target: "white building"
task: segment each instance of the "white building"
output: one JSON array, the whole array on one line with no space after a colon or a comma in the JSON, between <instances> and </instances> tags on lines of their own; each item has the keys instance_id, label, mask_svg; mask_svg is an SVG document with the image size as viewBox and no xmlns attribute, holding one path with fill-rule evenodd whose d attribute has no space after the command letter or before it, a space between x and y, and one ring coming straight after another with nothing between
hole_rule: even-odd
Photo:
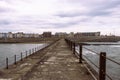
<instances>
[{"instance_id":1,"label":"white building","mask_svg":"<svg viewBox=\"0 0 120 80\"><path fill-rule=\"evenodd\" d=\"M24 38L38 38L39 36L39 34L35 34L25 33L24 36Z\"/></svg>"},{"instance_id":2,"label":"white building","mask_svg":"<svg viewBox=\"0 0 120 80\"><path fill-rule=\"evenodd\" d=\"M39 37L39 34L34 34L34 37L37 38Z\"/></svg>"},{"instance_id":3,"label":"white building","mask_svg":"<svg viewBox=\"0 0 120 80\"><path fill-rule=\"evenodd\" d=\"M59 37L67 37L67 33L65 32L58 32L54 34L56 35L54 36Z\"/></svg>"},{"instance_id":4,"label":"white building","mask_svg":"<svg viewBox=\"0 0 120 80\"><path fill-rule=\"evenodd\" d=\"M13 38L13 33L12 32L8 32L7 34L6 32L6 37L9 38Z\"/></svg>"},{"instance_id":5,"label":"white building","mask_svg":"<svg viewBox=\"0 0 120 80\"><path fill-rule=\"evenodd\" d=\"M5 38L5 33L0 33L0 38Z\"/></svg>"},{"instance_id":6,"label":"white building","mask_svg":"<svg viewBox=\"0 0 120 80\"><path fill-rule=\"evenodd\" d=\"M74 37L74 32L70 32L68 37Z\"/></svg>"},{"instance_id":7,"label":"white building","mask_svg":"<svg viewBox=\"0 0 120 80\"><path fill-rule=\"evenodd\" d=\"M14 34L14 38L23 38L24 35L23 32L19 32Z\"/></svg>"},{"instance_id":8,"label":"white building","mask_svg":"<svg viewBox=\"0 0 120 80\"><path fill-rule=\"evenodd\" d=\"M25 33L21 32L15 33L10 32L6 33L0 33L0 38L37 38L41 36L39 34L35 34L31 33L33 34L29 33Z\"/></svg>"},{"instance_id":9,"label":"white building","mask_svg":"<svg viewBox=\"0 0 120 80\"><path fill-rule=\"evenodd\" d=\"M24 37L25 38L29 38L30 36L30 34L24 34L23 38Z\"/></svg>"},{"instance_id":10,"label":"white building","mask_svg":"<svg viewBox=\"0 0 120 80\"><path fill-rule=\"evenodd\" d=\"M100 36L100 32L79 32L74 35L75 37L88 36Z\"/></svg>"}]
</instances>

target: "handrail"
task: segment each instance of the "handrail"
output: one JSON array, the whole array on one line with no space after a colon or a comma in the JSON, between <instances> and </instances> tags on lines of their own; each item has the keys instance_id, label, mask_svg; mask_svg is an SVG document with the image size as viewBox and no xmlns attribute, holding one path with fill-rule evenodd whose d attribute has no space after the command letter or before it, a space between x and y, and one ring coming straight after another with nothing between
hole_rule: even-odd
<instances>
[{"instance_id":1,"label":"handrail","mask_svg":"<svg viewBox=\"0 0 120 80\"><path fill-rule=\"evenodd\" d=\"M77 43L68 39L65 39L69 46L70 46L71 50L73 50L73 53L76 54L74 52L79 53L76 51L74 51L75 47L74 49L74 44L81 46L79 45L85 45L81 43ZM118 64L116 65L120 65L120 63L108 57L101 55L104 59L106 59L112 62ZM89 62L97 68L100 69L100 67L99 67L95 64L93 64L95 63L91 61L87 56L83 55ZM92 52L98 55L99 57L100 55L98 52L97 52L93 50L89 49L85 47L81 47ZM113 80L111 77L111 75L110 77L107 73L103 72L101 73L105 74L106 77L108 77L108 79ZM79 49L80 51L80 46ZM80 53L78 54L80 55ZM102 80L101 78L100 80ZM81 56L79 56L79 57L80 57ZM105 79L104 78L104 80L105 80Z\"/></svg>"},{"instance_id":2,"label":"handrail","mask_svg":"<svg viewBox=\"0 0 120 80\"><path fill-rule=\"evenodd\" d=\"M110 61L115 63L119 65L120 65L120 63L115 61L116 60L111 59L107 57L103 56L104 57Z\"/></svg>"},{"instance_id":3,"label":"handrail","mask_svg":"<svg viewBox=\"0 0 120 80\"><path fill-rule=\"evenodd\" d=\"M29 56L33 54L39 50L41 49L39 48L40 49L33 48L26 51L24 51L19 54L11 56L6 58L6 66L7 70L9 67L9 65L14 64L16 65L18 61L21 61L19 60L23 61L23 59L28 57ZM35 50L33 52L29 52L29 50L32 50L30 51ZM10 60L10 61L9 63L9 59L12 59L14 60ZM44 48L44 47L43 46L43 48ZM1 64L2 64L2 63L1 62ZM4 64L4 66L5 66L5 65Z\"/></svg>"},{"instance_id":4,"label":"handrail","mask_svg":"<svg viewBox=\"0 0 120 80\"><path fill-rule=\"evenodd\" d=\"M84 55L83 55L85 58L97 68L99 69L99 67L95 64L88 58Z\"/></svg>"},{"instance_id":5,"label":"handrail","mask_svg":"<svg viewBox=\"0 0 120 80\"><path fill-rule=\"evenodd\" d=\"M108 60L117 64L120 65L120 63L115 61L112 59L111 59L108 57L102 56ZM100 68L96 65L89 59L84 55L85 58L89 60L87 61L91 61L89 62L92 63L95 67ZM95 53L98 55L100 55L98 53L90 49L83 47L83 48ZM111 80L114 80L109 76L106 72L106 76Z\"/></svg>"},{"instance_id":6,"label":"handrail","mask_svg":"<svg viewBox=\"0 0 120 80\"><path fill-rule=\"evenodd\" d=\"M120 63L115 61L115 60L112 59L108 57L102 56L104 57L110 61L111 61L119 65L120 65ZM98 55L100 54L92 50L85 47L82 47L85 49L95 53Z\"/></svg>"},{"instance_id":7,"label":"handrail","mask_svg":"<svg viewBox=\"0 0 120 80\"><path fill-rule=\"evenodd\" d=\"M98 55L101 55L95 51L92 50L85 47L83 47L83 48L92 52Z\"/></svg>"},{"instance_id":8,"label":"handrail","mask_svg":"<svg viewBox=\"0 0 120 80\"><path fill-rule=\"evenodd\" d=\"M94 80L98 80L97 79L90 69L84 64L83 63L84 66L88 71L94 79Z\"/></svg>"},{"instance_id":9,"label":"handrail","mask_svg":"<svg viewBox=\"0 0 120 80\"><path fill-rule=\"evenodd\" d=\"M58 39L52 42L48 45L49 44L45 44L45 45L41 47L42 46L36 46L35 48L29 49L26 51L21 52L21 53L16 55L16 54L12 56L8 57L5 58L7 59L2 62L7 62L5 64L7 65L3 65L4 67L2 68L6 67L8 70L9 66L9 65L16 64L14 65L18 64L15 62L21 61L19 60L23 61L23 59L29 57L27 56L35 55L33 54L40 50L41 51L55 43L61 39ZM5 63L0 63L0 65L1 65ZM8 59L14 59L12 60L8 61L10 60ZM0 66L0 67L1 67L2 66Z\"/></svg>"}]
</instances>

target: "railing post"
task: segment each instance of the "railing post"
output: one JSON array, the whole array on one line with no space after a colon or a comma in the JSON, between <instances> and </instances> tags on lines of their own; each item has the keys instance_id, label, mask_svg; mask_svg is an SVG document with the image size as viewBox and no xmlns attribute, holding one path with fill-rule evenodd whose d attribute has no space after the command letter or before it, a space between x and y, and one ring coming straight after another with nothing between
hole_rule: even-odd
<instances>
[{"instance_id":1,"label":"railing post","mask_svg":"<svg viewBox=\"0 0 120 80\"><path fill-rule=\"evenodd\" d=\"M69 42L69 47L71 50L71 44L70 40L68 40Z\"/></svg>"},{"instance_id":2,"label":"railing post","mask_svg":"<svg viewBox=\"0 0 120 80\"><path fill-rule=\"evenodd\" d=\"M73 44L73 54L75 54L75 41Z\"/></svg>"},{"instance_id":3,"label":"railing post","mask_svg":"<svg viewBox=\"0 0 120 80\"><path fill-rule=\"evenodd\" d=\"M38 52L39 50L39 45L38 47Z\"/></svg>"},{"instance_id":4,"label":"railing post","mask_svg":"<svg viewBox=\"0 0 120 80\"><path fill-rule=\"evenodd\" d=\"M73 52L73 42L71 40L71 49Z\"/></svg>"},{"instance_id":5,"label":"railing post","mask_svg":"<svg viewBox=\"0 0 120 80\"><path fill-rule=\"evenodd\" d=\"M67 40L69 46L70 44L70 43L68 39Z\"/></svg>"},{"instance_id":6,"label":"railing post","mask_svg":"<svg viewBox=\"0 0 120 80\"><path fill-rule=\"evenodd\" d=\"M27 57L27 50L26 52L26 59Z\"/></svg>"},{"instance_id":7,"label":"railing post","mask_svg":"<svg viewBox=\"0 0 120 80\"><path fill-rule=\"evenodd\" d=\"M29 51L29 55L31 55L31 48Z\"/></svg>"},{"instance_id":8,"label":"railing post","mask_svg":"<svg viewBox=\"0 0 120 80\"><path fill-rule=\"evenodd\" d=\"M35 53L37 51L36 47L35 49Z\"/></svg>"},{"instance_id":9,"label":"railing post","mask_svg":"<svg viewBox=\"0 0 120 80\"><path fill-rule=\"evenodd\" d=\"M101 52L100 54L100 58L99 65L100 66L99 73L99 80L105 80L106 76L106 53L105 52Z\"/></svg>"},{"instance_id":10,"label":"railing post","mask_svg":"<svg viewBox=\"0 0 120 80\"><path fill-rule=\"evenodd\" d=\"M70 48L72 51L72 41L70 41Z\"/></svg>"},{"instance_id":11,"label":"railing post","mask_svg":"<svg viewBox=\"0 0 120 80\"><path fill-rule=\"evenodd\" d=\"M37 52L38 50L38 45L36 48Z\"/></svg>"},{"instance_id":12,"label":"railing post","mask_svg":"<svg viewBox=\"0 0 120 80\"><path fill-rule=\"evenodd\" d=\"M21 53L21 62L22 60L22 51Z\"/></svg>"},{"instance_id":13,"label":"railing post","mask_svg":"<svg viewBox=\"0 0 120 80\"><path fill-rule=\"evenodd\" d=\"M34 47L34 49L34 54L36 51Z\"/></svg>"},{"instance_id":14,"label":"railing post","mask_svg":"<svg viewBox=\"0 0 120 80\"><path fill-rule=\"evenodd\" d=\"M32 54L34 54L34 47L32 50Z\"/></svg>"},{"instance_id":15,"label":"railing post","mask_svg":"<svg viewBox=\"0 0 120 80\"><path fill-rule=\"evenodd\" d=\"M33 47L33 53L35 53L35 49Z\"/></svg>"},{"instance_id":16,"label":"railing post","mask_svg":"<svg viewBox=\"0 0 120 80\"><path fill-rule=\"evenodd\" d=\"M79 63L82 63L82 44L79 44Z\"/></svg>"},{"instance_id":17,"label":"railing post","mask_svg":"<svg viewBox=\"0 0 120 80\"><path fill-rule=\"evenodd\" d=\"M34 48L34 52L36 52L36 48Z\"/></svg>"},{"instance_id":18,"label":"railing post","mask_svg":"<svg viewBox=\"0 0 120 80\"><path fill-rule=\"evenodd\" d=\"M14 64L16 64L16 55L14 55L14 61L15 59Z\"/></svg>"},{"instance_id":19,"label":"railing post","mask_svg":"<svg viewBox=\"0 0 120 80\"><path fill-rule=\"evenodd\" d=\"M8 69L8 56L6 59L6 69Z\"/></svg>"}]
</instances>

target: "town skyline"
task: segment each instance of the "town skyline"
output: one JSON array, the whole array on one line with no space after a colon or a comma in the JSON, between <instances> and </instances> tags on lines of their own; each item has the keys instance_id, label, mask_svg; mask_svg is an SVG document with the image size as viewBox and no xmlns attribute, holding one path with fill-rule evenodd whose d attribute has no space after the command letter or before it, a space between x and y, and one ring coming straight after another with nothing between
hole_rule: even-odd
<instances>
[{"instance_id":1,"label":"town skyline","mask_svg":"<svg viewBox=\"0 0 120 80\"><path fill-rule=\"evenodd\" d=\"M103 0L60 0L36 0L35 1L31 0L0 0L0 32L15 32L34 33L40 33L48 31L55 33L58 32L68 32L66 33L75 32L95 32L99 31L104 35L109 35L111 34L120 36L120 1L118 0L111 0L107 1Z\"/></svg>"},{"instance_id":2,"label":"town skyline","mask_svg":"<svg viewBox=\"0 0 120 80\"><path fill-rule=\"evenodd\" d=\"M51 32L53 35L57 33L64 33L68 34L72 33L76 34L74 33L93 33L96 31L91 31L87 32L88 31L84 32L85 31L81 32L63 32L65 31L57 32L48 31L38 32L24 32L20 31L22 32L0 32L1 33L13 33L13 34L17 33L30 34L43 34L45 32ZM99 31L97 31L95 32L100 32L101 35L106 36L118 36L120 35L116 35L113 33L112 32L108 34L103 34Z\"/></svg>"},{"instance_id":3,"label":"town skyline","mask_svg":"<svg viewBox=\"0 0 120 80\"><path fill-rule=\"evenodd\" d=\"M57 32L54 34L51 32L43 32L42 34L38 33L27 33L19 32L15 33L9 32L7 33L0 33L0 39L14 38L45 38L58 37L75 37L88 36L101 36L101 33L99 32L78 32L76 33L72 32L68 33L64 32ZM102 36L103 36L103 35L102 34Z\"/></svg>"}]
</instances>

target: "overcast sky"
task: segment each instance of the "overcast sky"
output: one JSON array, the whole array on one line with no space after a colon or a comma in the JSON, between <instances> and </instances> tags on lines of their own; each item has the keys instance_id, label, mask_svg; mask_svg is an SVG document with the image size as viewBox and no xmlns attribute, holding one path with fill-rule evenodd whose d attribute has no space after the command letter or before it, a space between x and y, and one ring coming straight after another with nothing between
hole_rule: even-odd
<instances>
[{"instance_id":1,"label":"overcast sky","mask_svg":"<svg viewBox=\"0 0 120 80\"><path fill-rule=\"evenodd\" d=\"M109 33L120 35L120 0L0 0L0 32L21 32L34 33L32 32L38 33L42 33L43 31L62 32L92 32L101 31L103 35L104 34L111 34Z\"/></svg>"}]
</instances>

